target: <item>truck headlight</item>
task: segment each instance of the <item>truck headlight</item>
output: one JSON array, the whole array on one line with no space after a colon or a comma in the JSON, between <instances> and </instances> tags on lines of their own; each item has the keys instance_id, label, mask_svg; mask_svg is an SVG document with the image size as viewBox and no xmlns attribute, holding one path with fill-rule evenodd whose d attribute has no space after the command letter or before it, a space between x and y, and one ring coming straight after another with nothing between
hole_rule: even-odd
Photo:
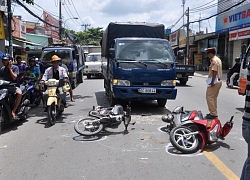
<instances>
[{"instance_id":1,"label":"truck headlight","mask_svg":"<svg viewBox=\"0 0 250 180\"><path fill-rule=\"evenodd\" d=\"M161 82L161 86L176 86L176 80L164 80Z\"/></svg>"},{"instance_id":2,"label":"truck headlight","mask_svg":"<svg viewBox=\"0 0 250 180\"><path fill-rule=\"evenodd\" d=\"M113 80L113 85L124 86L130 86L130 81L126 80L114 79Z\"/></svg>"}]
</instances>

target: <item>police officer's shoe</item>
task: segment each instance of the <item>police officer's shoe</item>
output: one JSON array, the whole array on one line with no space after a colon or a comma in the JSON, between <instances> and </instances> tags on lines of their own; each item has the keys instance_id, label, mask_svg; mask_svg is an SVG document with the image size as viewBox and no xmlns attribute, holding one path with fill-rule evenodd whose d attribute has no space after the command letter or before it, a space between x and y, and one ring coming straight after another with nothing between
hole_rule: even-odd
<instances>
[{"instance_id":1,"label":"police officer's shoe","mask_svg":"<svg viewBox=\"0 0 250 180\"><path fill-rule=\"evenodd\" d=\"M210 114L207 114L204 119L213 119L218 117L219 116L214 116Z\"/></svg>"}]
</instances>

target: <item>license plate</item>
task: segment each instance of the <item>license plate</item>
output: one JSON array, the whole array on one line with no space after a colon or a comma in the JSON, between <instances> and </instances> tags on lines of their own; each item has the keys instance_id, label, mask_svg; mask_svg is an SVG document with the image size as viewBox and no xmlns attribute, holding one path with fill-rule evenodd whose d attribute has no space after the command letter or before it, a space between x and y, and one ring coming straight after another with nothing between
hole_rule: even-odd
<instances>
[{"instance_id":1,"label":"license plate","mask_svg":"<svg viewBox=\"0 0 250 180\"><path fill-rule=\"evenodd\" d=\"M139 91L137 92L144 93L156 93L156 89L152 88L142 88L137 90Z\"/></svg>"}]
</instances>

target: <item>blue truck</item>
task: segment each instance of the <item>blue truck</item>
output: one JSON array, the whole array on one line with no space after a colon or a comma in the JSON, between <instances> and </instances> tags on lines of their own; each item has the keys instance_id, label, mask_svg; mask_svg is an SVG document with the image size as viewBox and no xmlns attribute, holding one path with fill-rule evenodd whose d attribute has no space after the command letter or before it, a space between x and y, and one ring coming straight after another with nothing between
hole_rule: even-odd
<instances>
[{"instance_id":1,"label":"blue truck","mask_svg":"<svg viewBox=\"0 0 250 180\"><path fill-rule=\"evenodd\" d=\"M168 99L175 99L177 94L176 83L176 66L174 53L168 40L164 39L164 25L153 23L141 23L137 22L119 23L115 23L111 22L104 32L101 42L102 68L102 72L104 79L104 86L107 97L108 96L111 106L121 101L146 100L157 100L158 106L164 107Z\"/></svg>"}]
</instances>

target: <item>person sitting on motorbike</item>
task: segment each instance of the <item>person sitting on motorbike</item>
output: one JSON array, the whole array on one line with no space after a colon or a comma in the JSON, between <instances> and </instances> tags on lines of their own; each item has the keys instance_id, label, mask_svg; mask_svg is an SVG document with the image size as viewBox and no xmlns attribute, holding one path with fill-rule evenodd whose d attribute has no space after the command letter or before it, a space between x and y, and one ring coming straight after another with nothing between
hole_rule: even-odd
<instances>
[{"instance_id":1,"label":"person sitting on motorbike","mask_svg":"<svg viewBox=\"0 0 250 180\"><path fill-rule=\"evenodd\" d=\"M26 67L25 71L26 69L26 72L23 76L24 79L27 80L32 80L36 79L36 75L35 74L31 72L31 68L30 67Z\"/></svg>"},{"instance_id":2,"label":"person sitting on motorbike","mask_svg":"<svg viewBox=\"0 0 250 180\"><path fill-rule=\"evenodd\" d=\"M63 80L65 84L65 82L68 82L68 76L66 71L64 67L59 66L59 61L62 59L57 56L58 55L53 55L51 58L52 66L47 68L40 82L42 84L44 84L45 81L53 78L59 80ZM64 106L67 107L66 100L66 94L64 93L62 93L62 98ZM59 83L59 86L63 86L64 84L63 85Z\"/></svg>"},{"instance_id":3,"label":"person sitting on motorbike","mask_svg":"<svg viewBox=\"0 0 250 180\"><path fill-rule=\"evenodd\" d=\"M31 72L35 74L36 75L36 79L38 82L41 78L41 73L40 68L36 65L36 61L35 57L33 57L29 59L29 67L31 68ZM35 84L35 89L37 92L38 90L41 97L44 109L46 106L43 94L43 92L40 87L41 86L37 84L36 86Z\"/></svg>"},{"instance_id":4,"label":"person sitting on motorbike","mask_svg":"<svg viewBox=\"0 0 250 180\"><path fill-rule=\"evenodd\" d=\"M19 73L18 78L19 83L22 83L23 75L25 71L26 66L27 65L23 63L22 60L21 56L17 56L16 59L17 64L15 65L17 65L19 69Z\"/></svg>"},{"instance_id":5,"label":"person sitting on motorbike","mask_svg":"<svg viewBox=\"0 0 250 180\"><path fill-rule=\"evenodd\" d=\"M231 68L229 68L229 70L231 74L229 86L232 87L233 87L233 81L236 75L239 74L240 70L241 63L240 62L240 58L238 57L235 58L235 63L233 67Z\"/></svg>"},{"instance_id":6,"label":"person sitting on motorbike","mask_svg":"<svg viewBox=\"0 0 250 180\"><path fill-rule=\"evenodd\" d=\"M19 73L19 71L18 66L12 64L13 58L8 54L7 54L2 57L2 60L3 66L0 70L0 78L4 80L9 81L13 83L17 83L18 85L17 77ZM12 115L14 119L17 118L16 114L15 114L18 107L21 101L22 97L22 92L20 88L16 86L9 86L8 89L10 93L16 94L16 97L13 109L12 110Z\"/></svg>"}]
</instances>

